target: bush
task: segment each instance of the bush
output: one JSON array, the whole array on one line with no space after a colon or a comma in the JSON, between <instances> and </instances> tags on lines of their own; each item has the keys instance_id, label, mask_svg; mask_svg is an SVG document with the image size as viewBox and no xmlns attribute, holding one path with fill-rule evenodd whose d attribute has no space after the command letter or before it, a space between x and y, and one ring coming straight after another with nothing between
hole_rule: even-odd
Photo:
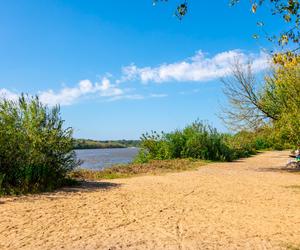
<instances>
[{"instance_id":1,"label":"bush","mask_svg":"<svg viewBox=\"0 0 300 250\"><path fill-rule=\"evenodd\" d=\"M227 144L233 150L234 154L234 158L237 158L248 157L254 154L256 154L257 150L256 149L255 137L253 133L251 132L245 131L241 131L232 136L228 136L227 139Z\"/></svg>"},{"instance_id":2,"label":"bush","mask_svg":"<svg viewBox=\"0 0 300 250\"><path fill-rule=\"evenodd\" d=\"M58 106L50 109L42 104L38 98L30 98L23 96L18 101L0 100L0 191L3 193L15 193L34 192L46 190L51 190L63 184L67 173L73 169L78 163L73 149L72 128L63 129L63 121L60 116L60 110Z\"/></svg>"},{"instance_id":3,"label":"bush","mask_svg":"<svg viewBox=\"0 0 300 250\"><path fill-rule=\"evenodd\" d=\"M291 144L286 140L278 136L277 132L273 127L269 126L265 126L260 128L255 131L241 131L233 135L228 135L227 139L227 143L229 147L233 149L235 156L234 158L248 157L257 153L257 151L263 150L267 150L271 149L280 150L292 148Z\"/></svg>"},{"instance_id":4,"label":"bush","mask_svg":"<svg viewBox=\"0 0 300 250\"><path fill-rule=\"evenodd\" d=\"M158 160L182 158L190 158L206 160L221 161L231 161L239 158L246 157L256 154L258 150L273 149L281 149L291 147L277 136L272 127L267 126L255 131L241 131L233 135L229 134L219 133L214 127L201 122L197 121L181 130L177 130L170 133L161 133L153 132L142 135L141 140L141 149L135 161L139 163L144 163L150 160Z\"/></svg>"},{"instance_id":5,"label":"bush","mask_svg":"<svg viewBox=\"0 0 300 250\"><path fill-rule=\"evenodd\" d=\"M173 132L165 134L165 133L158 134L157 132L153 132L142 135L141 140L141 149L136 159L136 162L146 162L153 159L158 160L181 158L192 158L205 160L228 161L234 160L232 151L225 142L224 135L217 132L217 130L209 125L196 121L181 131L177 130Z\"/></svg>"}]
</instances>

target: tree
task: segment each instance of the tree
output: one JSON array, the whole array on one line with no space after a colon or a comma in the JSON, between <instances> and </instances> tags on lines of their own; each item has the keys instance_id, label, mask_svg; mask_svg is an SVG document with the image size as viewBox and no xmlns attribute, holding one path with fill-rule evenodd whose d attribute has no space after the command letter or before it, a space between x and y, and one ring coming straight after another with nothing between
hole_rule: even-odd
<instances>
[{"instance_id":1,"label":"tree","mask_svg":"<svg viewBox=\"0 0 300 250\"><path fill-rule=\"evenodd\" d=\"M295 145L300 143L300 59L298 55L291 63L288 57L284 57L280 64L275 65L272 70L272 74L266 77L263 82L257 83L256 79L251 69L251 64L244 66L237 62L233 65L232 76L227 78L223 79L224 85L224 92L227 97L229 102L229 106L223 109L221 117L230 128L234 130L256 130L263 127L268 126L272 127L274 131L283 141L287 141Z\"/></svg>"},{"instance_id":2,"label":"tree","mask_svg":"<svg viewBox=\"0 0 300 250\"><path fill-rule=\"evenodd\" d=\"M274 123L274 127L279 134L279 135L283 140L287 140L294 145L300 144L300 55L294 57L294 60L290 61L288 57L283 58L280 65L275 68L274 73L271 77L267 77L265 81L265 88L262 96L262 100L266 107L270 107L277 106L278 120Z\"/></svg>"},{"instance_id":3,"label":"tree","mask_svg":"<svg viewBox=\"0 0 300 250\"><path fill-rule=\"evenodd\" d=\"M262 126L272 120L277 120L278 118L277 107L265 106L261 98L263 90L257 82L250 63L245 66L236 61L232 65L232 76L221 79L224 84L223 92L228 98L229 106L222 109L221 119L233 130L256 129Z\"/></svg>"},{"instance_id":4,"label":"tree","mask_svg":"<svg viewBox=\"0 0 300 250\"><path fill-rule=\"evenodd\" d=\"M235 62L232 69L232 76L223 80L225 87L224 92L228 99L229 103L229 107L224 109L221 117L231 129L249 129L256 130L268 126L274 130L280 138L295 145L300 143L300 57L297 51L300 47L300 5L299 0L251 0L251 10L254 14L261 8L268 8L273 16L278 16L287 27L277 34L270 35L262 28L267 39L272 42L276 42L283 50L279 53L272 53L273 64L272 74L266 77L263 82L258 83L251 68L251 63L245 66ZM180 20L188 13L189 7L189 0L184 0L176 8L175 14ZM233 6L238 4L241 0L229 0L229 4ZM257 25L263 28L264 22L258 22ZM163 2L168 2L168 0L160 0ZM154 4L160 1L154 0Z\"/></svg>"}]
</instances>

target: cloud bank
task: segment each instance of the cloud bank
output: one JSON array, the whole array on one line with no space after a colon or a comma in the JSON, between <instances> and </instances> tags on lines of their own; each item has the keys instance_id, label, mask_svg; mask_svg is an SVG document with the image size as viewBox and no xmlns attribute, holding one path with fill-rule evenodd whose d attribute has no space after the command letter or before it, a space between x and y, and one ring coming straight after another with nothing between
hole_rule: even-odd
<instances>
[{"instance_id":1,"label":"cloud bank","mask_svg":"<svg viewBox=\"0 0 300 250\"><path fill-rule=\"evenodd\" d=\"M212 57L207 57L206 54L201 51L196 52L194 56L178 62L167 64L166 63L156 67L139 67L134 64L124 67L122 69L123 74L120 80L122 82L133 80L141 81L143 83L153 82L158 83L168 82L172 81L183 82L191 81L196 82L203 82L217 79L226 75L230 75L232 63L237 60L242 63L252 62L252 66L255 73L264 70L268 67L268 55L262 52L258 54L247 54L239 50L231 50L229 51L219 53Z\"/></svg>"},{"instance_id":2,"label":"cloud bank","mask_svg":"<svg viewBox=\"0 0 300 250\"><path fill-rule=\"evenodd\" d=\"M72 88L67 87L63 88L58 92L54 92L53 90L41 91L37 93L41 101L44 103L52 106L57 104L64 105L70 105L74 103L80 99L84 97L92 96L105 97L113 97L122 96L124 92L123 90L111 84L109 78L103 78L100 84L97 82L93 84L90 80L83 80L78 83L78 85Z\"/></svg>"},{"instance_id":3,"label":"cloud bank","mask_svg":"<svg viewBox=\"0 0 300 250\"><path fill-rule=\"evenodd\" d=\"M147 83L151 82L158 83L170 82L174 81L179 82L205 82L218 79L223 76L230 75L232 63L237 60L242 63L252 62L252 68L255 73L265 70L269 67L269 59L266 53L251 54L238 50L231 50L219 53L211 57L201 51L196 52L194 56L188 58L181 61L167 64L165 63L155 67L148 66L144 67L139 67L133 64L122 68L120 77L112 83L113 76L105 77L99 82L94 83L87 79L81 81L73 87L62 87L58 92L51 89L36 92L40 99L44 104L52 106L57 105L71 105L83 99L96 98L101 98L108 101L112 101L124 99L140 100L146 98L160 98L168 96L164 93L149 93L145 95L136 92L135 89L127 89L122 86L124 82L132 85L132 81L137 81L141 83ZM5 88L0 89L0 98L4 98L12 100L17 100L20 94Z\"/></svg>"},{"instance_id":4,"label":"cloud bank","mask_svg":"<svg viewBox=\"0 0 300 250\"><path fill-rule=\"evenodd\" d=\"M2 98L15 101L19 98L19 95L7 89L3 88L4 89L0 89L0 99Z\"/></svg>"},{"instance_id":5,"label":"cloud bank","mask_svg":"<svg viewBox=\"0 0 300 250\"><path fill-rule=\"evenodd\" d=\"M58 105L56 104L63 105L71 105L75 103L80 99L87 97L97 97L115 98L120 97L124 95L124 90L123 90L112 84L108 78L104 77L100 83L93 83L89 80L83 80L78 83L75 87L64 87L60 90L56 92L51 89L44 91L38 91L37 95L38 95L42 103L51 106ZM20 94L11 91L7 89L0 89L0 98L5 98L11 100L17 100Z\"/></svg>"}]
</instances>

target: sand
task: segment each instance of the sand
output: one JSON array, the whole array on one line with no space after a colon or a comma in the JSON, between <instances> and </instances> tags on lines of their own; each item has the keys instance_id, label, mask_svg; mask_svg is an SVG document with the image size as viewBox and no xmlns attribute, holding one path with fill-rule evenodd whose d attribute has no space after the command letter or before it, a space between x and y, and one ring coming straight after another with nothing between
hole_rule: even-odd
<instances>
[{"instance_id":1,"label":"sand","mask_svg":"<svg viewBox=\"0 0 300 250\"><path fill-rule=\"evenodd\" d=\"M0 199L0 249L160 249L297 249L300 245L300 174L283 171L279 169L287 163L288 151L281 152L268 152L233 163L219 163L207 165L195 171L168 174L163 176L147 176L115 180L98 183L90 183L81 188L64 189L54 193Z\"/></svg>"}]
</instances>

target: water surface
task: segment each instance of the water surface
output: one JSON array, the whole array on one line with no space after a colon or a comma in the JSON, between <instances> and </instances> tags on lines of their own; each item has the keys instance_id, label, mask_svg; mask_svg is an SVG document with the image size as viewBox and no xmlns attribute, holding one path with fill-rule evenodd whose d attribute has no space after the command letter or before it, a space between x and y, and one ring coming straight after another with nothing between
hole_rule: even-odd
<instances>
[{"instance_id":1,"label":"water surface","mask_svg":"<svg viewBox=\"0 0 300 250\"><path fill-rule=\"evenodd\" d=\"M82 160L84 162L83 163L80 167L80 168L96 170L101 169L117 164L123 164L132 162L132 161L137 154L139 149L137 148L131 147L133 148L123 148L101 149L87 149L75 150L78 159Z\"/></svg>"}]
</instances>

